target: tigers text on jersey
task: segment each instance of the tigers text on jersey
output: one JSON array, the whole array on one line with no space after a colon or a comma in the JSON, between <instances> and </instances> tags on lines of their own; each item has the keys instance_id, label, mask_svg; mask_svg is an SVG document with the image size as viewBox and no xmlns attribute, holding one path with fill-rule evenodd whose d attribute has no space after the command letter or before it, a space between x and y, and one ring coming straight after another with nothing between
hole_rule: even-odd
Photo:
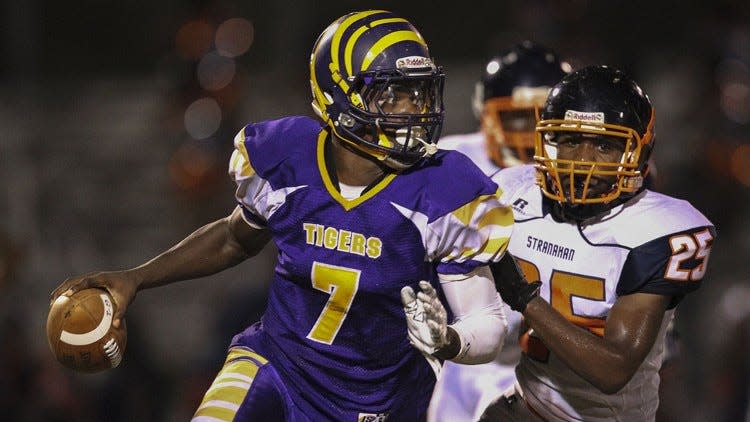
<instances>
[{"instance_id":1,"label":"tigers text on jersey","mask_svg":"<svg viewBox=\"0 0 750 422\"><path fill-rule=\"evenodd\" d=\"M296 406L312 420L356 420L359 414L387 415L392 420L411 420L423 417L436 378L427 360L409 344L399 290L405 285L415 286L421 280L437 281L437 274L467 274L479 266L500 259L507 246L512 227L512 211L498 201L496 185L461 154L444 151L408 170L386 176L355 199L347 200L338 192L334 174L328 165L329 134L317 121L304 117L292 117L246 126L235 139L235 150L230 163L230 173L238 184L236 197L249 224L270 230L278 250L278 260L262 325L266 340L261 345L253 335L238 335L232 344L248 347L269 358L283 377Z\"/></svg>"},{"instance_id":2,"label":"tigers text on jersey","mask_svg":"<svg viewBox=\"0 0 750 422\"><path fill-rule=\"evenodd\" d=\"M547 204L535 182L535 169L531 164L502 170L493 177L500 187L503 200L513 205L515 224L509 250L516 258L527 279L543 282L540 295L571 322L601 336L610 310L619 296L640 292L674 296L673 305L684 295L698 288L705 272L715 232L713 225L687 202L646 190L623 205L615 208L597 222L586 225L556 222L547 211ZM516 371L527 404L547 420L653 420L658 404L659 371L664 345L665 329L673 314L672 309L667 311L655 344L633 377L623 389L612 395L603 394L571 370L544 346L540 339L526 333L520 340L524 354Z\"/></svg>"}]
</instances>

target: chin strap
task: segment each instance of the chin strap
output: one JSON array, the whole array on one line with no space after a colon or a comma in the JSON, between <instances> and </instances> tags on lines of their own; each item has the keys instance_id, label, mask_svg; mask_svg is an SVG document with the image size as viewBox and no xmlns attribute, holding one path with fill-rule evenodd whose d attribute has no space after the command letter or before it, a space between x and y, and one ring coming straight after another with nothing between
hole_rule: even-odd
<instances>
[{"instance_id":1,"label":"chin strap","mask_svg":"<svg viewBox=\"0 0 750 422\"><path fill-rule=\"evenodd\" d=\"M423 156L426 157L430 157L436 153L437 153L438 149L437 145L433 143L429 143L419 138L415 138L422 143L425 151Z\"/></svg>"},{"instance_id":2,"label":"chin strap","mask_svg":"<svg viewBox=\"0 0 750 422\"><path fill-rule=\"evenodd\" d=\"M425 132L424 128L418 127L404 127L396 131L396 140L402 145L407 142L406 135L408 132L411 136L408 138L409 146L413 145L412 140L422 144L423 153L422 157L429 157L435 154L438 150L437 144L427 142L422 138Z\"/></svg>"}]
</instances>

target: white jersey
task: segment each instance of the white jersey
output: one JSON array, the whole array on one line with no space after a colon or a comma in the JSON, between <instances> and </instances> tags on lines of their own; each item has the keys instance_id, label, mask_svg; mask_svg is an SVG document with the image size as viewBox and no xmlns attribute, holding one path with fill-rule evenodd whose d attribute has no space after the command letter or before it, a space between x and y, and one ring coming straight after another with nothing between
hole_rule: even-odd
<instances>
[{"instance_id":1,"label":"white jersey","mask_svg":"<svg viewBox=\"0 0 750 422\"><path fill-rule=\"evenodd\" d=\"M476 365L467 365L446 361L432 396L428 413L428 422L447 422L476 421L489 404L515 383L515 367L519 360L521 353L518 341L521 316L504 304L504 309L508 322L508 332L503 346L495 360L489 363ZM492 175L501 169L488 158L483 133L476 133L448 136L440 139L438 143L439 148L459 151L468 157L487 175Z\"/></svg>"},{"instance_id":2,"label":"white jersey","mask_svg":"<svg viewBox=\"0 0 750 422\"><path fill-rule=\"evenodd\" d=\"M476 133L453 135L442 137L438 142L438 148L442 149L459 151L468 157L487 175L492 175L501 169L488 156L484 135L482 132L474 132Z\"/></svg>"},{"instance_id":3,"label":"white jersey","mask_svg":"<svg viewBox=\"0 0 750 422\"><path fill-rule=\"evenodd\" d=\"M513 205L515 224L509 247L527 278L542 281L540 295L568 320L601 336L610 310L619 296L637 292L645 292L674 296L674 306L681 297L699 286L706 268L715 230L710 221L687 202L647 190L623 205L618 206L595 223L587 225L556 222L548 211L548 205L535 181L535 169L531 164L502 170L493 177L500 187L504 201ZM521 338L523 354L515 373L529 406L547 420L624 421L653 420L658 406L659 369L662 361L666 328L673 315L672 308L667 311L655 344L631 380L617 393L606 396L574 372L547 349L542 341L526 331Z\"/></svg>"}]
</instances>

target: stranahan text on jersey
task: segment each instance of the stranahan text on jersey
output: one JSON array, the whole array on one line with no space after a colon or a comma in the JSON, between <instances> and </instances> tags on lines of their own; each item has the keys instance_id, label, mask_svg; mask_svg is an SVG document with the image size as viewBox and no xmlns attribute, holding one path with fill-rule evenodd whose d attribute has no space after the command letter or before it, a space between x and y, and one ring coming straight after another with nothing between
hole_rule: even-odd
<instances>
[{"instance_id":1,"label":"stranahan text on jersey","mask_svg":"<svg viewBox=\"0 0 750 422\"><path fill-rule=\"evenodd\" d=\"M303 227L307 244L325 248L369 257L376 260L381 254L382 242L378 237L367 237L363 234L347 230L311 223L303 223Z\"/></svg>"},{"instance_id":2,"label":"stranahan text on jersey","mask_svg":"<svg viewBox=\"0 0 750 422\"><path fill-rule=\"evenodd\" d=\"M575 249L569 248L540 239L528 235L526 244L527 248L559 258L571 261L574 259Z\"/></svg>"}]
</instances>

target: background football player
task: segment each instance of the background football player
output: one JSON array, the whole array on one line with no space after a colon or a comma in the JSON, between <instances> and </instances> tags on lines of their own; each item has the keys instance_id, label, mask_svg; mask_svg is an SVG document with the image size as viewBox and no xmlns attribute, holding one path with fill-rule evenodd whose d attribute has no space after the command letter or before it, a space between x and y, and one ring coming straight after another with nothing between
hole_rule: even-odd
<instances>
[{"instance_id":1,"label":"background football player","mask_svg":"<svg viewBox=\"0 0 750 422\"><path fill-rule=\"evenodd\" d=\"M659 371L663 355L666 329L681 298L701 285L716 232L713 224L687 202L647 190L643 186L654 141L654 110L647 96L634 81L618 70L604 66L590 66L571 73L552 89L537 124L536 164L504 169L494 176L506 200L513 204L516 223L509 250L517 260L505 259L492 267L501 296L510 307L523 315L522 357L516 369L517 393L501 396L484 413L483 420L529 420L540 416L545 420L653 420L658 406ZM525 278L511 276L519 267Z\"/></svg>"},{"instance_id":2,"label":"background football player","mask_svg":"<svg viewBox=\"0 0 750 422\"><path fill-rule=\"evenodd\" d=\"M498 202L496 185L463 155L435 148L443 120L442 92L443 72L433 63L422 35L406 20L387 11L372 10L348 14L335 21L319 36L310 58L310 77L314 110L321 121L299 116L246 125L236 137L228 171L237 184L237 206L229 216L202 227L169 250L131 270L87 274L65 280L51 296L94 286L106 288L117 303L118 322L139 290L216 273L257 254L272 238L278 249L278 259L263 320L234 337L224 365L195 414L195 420L361 420L423 420L442 358L467 363L488 362L503 341L506 324L501 301L486 263L499 260L505 252L513 222L512 211ZM443 292L457 322L446 328L446 311L437 299L437 291ZM435 320L423 320L426 311L440 323L435 331Z\"/></svg>"},{"instance_id":3,"label":"background football player","mask_svg":"<svg viewBox=\"0 0 750 422\"><path fill-rule=\"evenodd\" d=\"M525 41L506 50L489 60L484 69L482 80L477 83L473 99L474 110L481 123L481 129L474 133L448 136L440 139L439 148L457 150L471 158L486 174L491 175L502 168L529 162L533 160L536 118L535 111L543 105L549 90L569 72L570 66L552 50L530 41ZM432 398L428 415L430 421L475 421L494 398L513 385L515 378L515 366L520 358L518 335L521 318L519 314L507 308L506 313L509 325L508 335L501 350L493 362L480 365L462 365L446 362Z\"/></svg>"}]
</instances>

